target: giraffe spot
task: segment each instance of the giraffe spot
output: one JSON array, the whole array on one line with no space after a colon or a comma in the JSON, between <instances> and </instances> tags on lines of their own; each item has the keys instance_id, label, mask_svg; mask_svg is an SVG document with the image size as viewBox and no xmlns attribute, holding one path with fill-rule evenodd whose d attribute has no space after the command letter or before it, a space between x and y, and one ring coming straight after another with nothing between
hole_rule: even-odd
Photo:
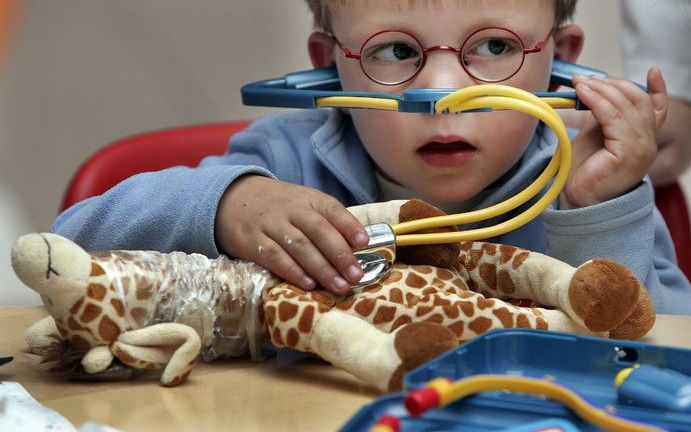
<instances>
[{"instance_id":1,"label":"giraffe spot","mask_svg":"<svg viewBox=\"0 0 691 432\"><path fill-rule=\"evenodd\" d=\"M477 250L471 250L468 252L470 256L470 261L466 264L467 269L471 271L475 269L477 266L482 256L482 252Z\"/></svg>"},{"instance_id":2,"label":"giraffe spot","mask_svg":"<svg viewBox=\"0 0 691 432\"><path fill-rule=\"evenodd\" d=\"M85 308L79 319L83 322L86 323L90 322L97 318L102 312L102 308L97 305L89 303Z\"/></svg>"},{"instance_id":3,"label":"giraffe spot","mask_svg":"<svg viewBox=\"0 0 691 432\"><path fill-rule=\"evenodd\" d=\"M478 335L483 333L487 331L491 326L492 321L488 318L482 316L475 319L468 324L468 328L474 332Z\"/></svg>"},{"instance_id":4,"label":"giraffe spot","mask_svg":"<svg viewBox=\"0 0 691 432\"><path fill-rule=\"evenodd\" d=\"M464 328L464 322L462 321L458 321L448 326L449 330L450 330L456 335L457 339L459 339L460 340L463 334Z\"/></svg>"},{"instance_id":5,"label":"giraffe spot","mask_svg":"<svg viewBox=\"0 0 691 432\"><path fill-rule=\"evenodd\" d=\"M83 337L79 335L72 335L69 340L75 349L79 351L87 351L92 348L91 347L90 343Z\"/></svg>"},{"instance_id":6,"label":"giraffe spot","mask_svg":"<svg viewBox=\"0 0 691 432\"><path fill-rule=\"evenodd\" d=\"M416 311L416 315L417 317L421 317L426 315L433 311L435 308L432 306L420 306L422 307L418 307Z\"/></svg>"},{"instance_id":7,"label":"giraffe spot","mask_svg":"<svg viewBox=\"0 0 691 432\"><path fill-rule=\"evenodd\" d=\"M496 266L493 264L488 263L484 263L480 265L479 272L481 278L490 290L495 290L497 285Z\"/></svg>"},{"instance_id":8,"label":"giraffe spot","mask_svg":"<svg viewBox=\"0 0 691 432\"><path fill-rule=\"evenodd\" d=\"M444 317L440 314L438 313L432 315L426 319L424 320L427 322L431 322L435 323L440 324L444 321Z\"/></svg>"},{"instance_id":9,"label":"giraffe spot","mask_svg":"<svg viewBox=\"0 0 691 432\"><path fill-rule=\"evenodd\" d=\"M519 328L531 328L530 323L528 318L524 313L523 315L522 313L518 315L516 325Z\"/></svg>"},{"instance_id":10,"label":"giraffe spot","mask_svg":"<svg viewBox=\"0 0 691 432\"><path fill-rule=\"evenodd\" d=\"M504 269L498 271L497 278L497 288L501 291L507 294L512 295L516 289L515 285L512 280L508 271Z\"/></svg>"},{"instance_id":11,"label":"giraffe spot","mask_svg":"<svg viewBox=\"0 0 691 432\"><path fill-rule=\"evenodd\" d=\"M105 272L101 266L97 263L93 261L92 262L91 270L90 275L90 277L99 276L105 274Z\"/></svg>"},{"instance_id":12,"label":"giraffe spot","mask_svg":"<svg viewBox=\"0 0 691 432\"><path fill-rule=\"evenodd\" d=\"M146 284L141 284L137 283L136 292L136 299L139 300L147 300L151 298L152 296L152 291L150 286Z\"/></svg>"},{"instance_id":13,"label":"giraffe spot","mask_svg":"<svg viewBox=\"0 0 691 432\"><path fill-rule=\"evenodd\" d=\"M375 283L370 285L363 287L361 291L364 293L373 294L379 292L382 288L383 285L380 283Z\"/></svg>"},{"instance_id":14,"label":"giraffe spot","mask_svg":"<svg viewBox=\"0 0 691 432\"><path fill-rule=\"evenodd\" d=\"M383 248L378 251L379 254L384 258L389 261L394 261L395 259L395 253L389 248Z\"/></svg>"},{"instance_id":15,"label":"giraffe spot","mask_svg":"<svg viewBox=\"0 0 691 432\"><path fill-rule=\"evenodd\" d=\"M421 293L424 296L430 296L435 295L439 292L438 291L436 288L432 287L428 287L424 289L423 289Z\"/></svg>"},{"instance_id":16,"label":"giraffe spot","mask_svg":"<svg viewBox=\"0 0 691 432\"><path fill-rule=\"evenodd\" d=\"M350 310L355 302L355 298L351 296L345 300L341 302L336 305L336 308L340 310Z\"/></svg>"},{"instance_id":17,"label":"giraffe spot","mask_svg":"<svg viewBox=\"0 0 691 432\"><path fill-rule=\"evenodd\" d=\"M433 297L433 306L437 307L441 306L442 307L451 305L451 301L442 297L439 295Z\"/></svg>"},{"instance_id":18,"label":"giraffe spot","mask_svg":"<svg viewBox=\"0 0 691 432\"><path fill-rule=\"evenodd\" d=\"M503 307L504 308L499 308L493 311L493 313L499 320L504 328L513 328L513 315L508 309Z\"/></svg>"},{"instance_id":19,"label":"giraffe spot","mask_svg":"<svg viewBox=\"0 0 691 432\"><path fill-rule=\"evenodd\" d=\"M148 319L148 310L144 308L140 307L134 307L129 311L130 315L134 320L138 327L142 327L147 323Z\"/></svg>"},{"instance_id":20,"label":"giraffe spot","mask_svg":"<svg viewBox=\"0 0 691 432\"><path fill-rule=\"evenodd\" d=\"M119 359L124 363L129 365L137 362L137 360L121 348L117 347L114 351L115 356Z\"/></svg>"},{"instance_id":21,"label":"giraffe spot","mask_svg":"<svg viewBox=\"0 0 691 432\"><path fill-rule=\"evenodd\" d=\"M468 317L472 317L474 315L475 309L474 305L469 301L460 301L459 303L461 311L462 311L464 315Z\"/></svg>"},{"instance_id":22,"label":"giraffe spot","mask_svg":"<svg viewBox=\"0 0 691 432\"><path fill-rule=\"evenodd\" d=\"M496 254L497 248L495 244L489 243L483 243L482 248L483 252L491 256Z\"/></svg>"},{"instance_id":23,"label":"giraffe spot","mask_svg":"<svg viewBox=\"0 0 691 432\"><path fill-rule=\"evenodd\" d=\"M181 376L177 376L172 379L166 386L176 386L186 381L188 377L191 372L191 370L186 372Z\"/></svg>"},{"instance_id":24,"label":"giraffe spot","mask_svg":"<svg viewBox=\"0 0 691 432\"><path fill-rule=\"evenodd\" d=\"M114 299L111 299L111 304L114 309L119 317L123 317L124 315L124 306L123 304L120 300L112 298Z\"/></svg>"},{"instance_id":25,"label":"giraffe spot","mask_svg":"<svg viewBox=\"0 0 691 432\"><path fill-rule=\"evenodd\" d=\"M442 310L447 317L451 319L455 319L459 317L460 315L459 308L455 305L451 305L447 306L444 306Z\"/></svg>"},{"instance_id":26,"label":"giraffe spot","mask_svg":"<svg viewBox=\"0 0 691 432\"><path fill-rule=\"evenodd\" d=\"M294 328L290 328L287 333L286 342L287 346L291 348L292 348L296 347L299 339L299 334Z\"/></svg>"},{"instance_id":27,"label":"giraffe spot","mask_svg":"<svg viewBox=\"0 0 691 432\"><path fill-rule=\"evenodd\" d=\"M298 311L298 307L291 303L283 301L278 306L278 319L282 322L286 322L296 316Z\"/></svg>"},{"instance_id":28,"label":"giraffe spot","mask_svg":"<svg viewBox=\"0 0 691 432\"><path fill-rule=\"evenodd\" d=\"M354 307L355 312L364 317L368 317L373 311L375 306L375 301L371 299L362 299L356 303Z\"/></svg>"},{"instance_id":29,"label":"giraffe spot","mask_svg":"<svg viewBox=\"0 0 691 432\"><path fill-rule=\"evenodd\" d=\"M455 274L449 270L444 268L439 268L436 275L439 279L447 281L451 280L454 278Z\"/></svg>"},{"instance_id":30,"label":"giraffe spot","mask_svg":"<svg viewBox=\"0 0 691 432\"><path fill-rule=\"evenodd\" d=\"M98 301L102 301L106 294L106 287L100 284L90 283L87 289L87 296Z\"/></svg>"},{"instance_id":31,"label":"giraffe spot","mask_svg":"<svg viewBox=\"0 0 691 432\"><path fill-rule=\"evenodd\" d=\"M74 319L74 317L70 316L67 321L67 325L70 330L75 331L82 331L87 329Z\"/></svg>"},{"instance_id":32,"label":"giraffe spot","mask_svg":"<svg viewBox=\"0 0 691 432\"><path fill-rule=\"evenodd\" d=\"M416 295L412 293L406 293L406 305L407 307L411 307L415 305L419 302L419 297Z\"/></svg>"},{"instance_id":33,"label":"giraffe spot","mask_svg":"<svg viewBox=\"0 0 691 432\"><path fill-rule=\"evenodd\" d=\"M477 296L478 294L476 292L470 291L463 291L457 294L461 299L466 299Z\"/></svg>"},{"instance_id":34,"label":"giraffe spot","mask_svg":"<svg viewBox=\"0 0 691 432\"><path fill-rule=\"evenodd\" d=\"M471 249L474 243L473 241L465 241L461 242L461 250L466 251L467 251Z\"/></svg>"},{"instance_id":35,"label":"giraffe spot","mask_svg":"<svg viewBox=\"0 0 691 432\"><path fill-rule=\"evenodd\" d=\"M431 266L420 265L416 265L415 268L419 273L427 275L432 273L433 271Z\"/></svg>"},{"instance_id":36,"label":"giraffe spot","mask_svg":"<svg viewBox=\"0 0 691 432\"><path fill-rule=\"evenodd\" d=\"M305 308L298 322L298 330L304 333L308 333L311 331L312 327L315 309L313 306L309 305L305 307Z\"/></svg>"},{"instance_id":37,"label":"giraffe spot","mask_svg":"<svg viewBox=\"0 0 691 432\"><path fill-rule=\"evenodd\" d=\"M477 307L481 310L487 309L493 307L495 303L495 300L491 298L482 297L478 297L476 303L477 303Z\"/></svg>"},{"instance_id":38,"label":"giraffe spot","mask_svg":"<svg viewBox=\"0 0 691 432\"><path fill-rule=\"evenodd\" d=\"M76 314L83 303L84 301L84 297L80 297L80 299L76 302L74 304L70 309L69 312L70 315L76 315Z\"/></svg>"},{"instance_id":39,"label":"giraffe spot","mask_svg":"<svg viewBox=\"0 0 691 432\"><path fill-rule=\"evenodd\" d=\"M264 308L265 312L266 322L269 327L273 327L275 322L276 310L274 306L268 306Z\"/></svg>"},{"instance_id":40,"label":"giraffe spot","mask_svg":"<svg viewBox=\"0 0 691 432\"><path fill-rule=\"evenodd\" d=\"M120 329L118 325L111 319L105 314L100 321L98 331L101 338L108 343L112 343L117 337L120 333Z\"/></svg>"},{"instance_id":41,"label":"giraffe spot","mask_svg":"<svg viewBox=\"0 0 691 432\"><path fill-rule=\"evenodd\" d=\"M331 293L320 290L312 291L307 294L310 298L318 303L325 305L329 307L333 307L336 302L334 297Z\"/></svg>"},{"instance_id":42,"label":"giraffe spot","mask_svg":"<svg viewBox=\"0 0 691 432\"><path fill-rule=\"evenodd\" d=\"M520 253L519 253L513 261L512 263L512 267L514 270L519 268L528 257L529 257L530 253L528 251L524 251Z\"/></svg>"},{"instance_id":43,"label":"giraffe spot","mask_svg":"<svg viewBox=\"0 0 691 432\"><path fill-rule=\"evenodd\" d=\"M517 249L516 247L504 245L501 245L499 249L500 251L500 263L504 264L510 261Z\"/></svg>"},{"instance_id":44,"label":"giraffe spot","mask_svg":"<svg viewBox=\"0 0 691 432\"><path fill-rule=\"evenodd\" d=\"M538 308L531 308L531 310L533 313L535 315L540 317L543 316L543 311Z\"/></svg>"},{"instance_id":45,"label":"giraffe spot","mask_svg":"<svg viewBox=\"0 0 691 432\"><path fill-rule=\"evenodd\" d=\"M386 283L393 283L398 282L403 279L403 274L400 270L394 269L393 269L385 280Z\"/></svg>"},{"instance_id":46,"label":"giraffe spot","mask_svg":"<svg viewBox=\"0 0 691 432\"><path fill-rule=\"evenodd\" d=\"M549 327L547 321L543 318L539 316L536 319L536 328L538 329L547 330Z\"/></svg>"},{"instance_id":47,"label":"giraffe spot","mask_svg":"<svg viewBox=\"0 0 691 432\"><path fill-rule=\"evenodd\" d=\"M400 327L404 325L412 322L412 318L410 316L406 315L402 315L396 319L392 325L391 331L393 332L395 330Z\"/></svg>"},{"instance_id":48,"label":"giraffe spot","mask_svg":"<svg viewBox=\"0 0 691 432\"><path fill-rule=\"evenodd\" d=\"M403 292L398 288L394 288L390 290L389 295L389 301L393 303L402 304L404 303L403 294Z\"/></svg>"},{"instance_id":49,"label":"giraffe spot","mask_svg":"<svg viewBox=\"0 0 691 432\"><path fill-rule=\"evenodd\" d=\"M421 277L413 273L411 273L406 277L405 282L405 283L408 287L415 288L423 288L426 284L426 280Z\"/></svg>"},{"instance_id":50,"label":"giraffe spot","mask_svg":"<svg viewBox=\"0 0 691 432\"><path fill-rule=\"evenodd\" d=\"M394 306L380 306L377 311L376 314L372 320L373 324L377 325L393 321L395 315L396 309Z\"/></svg>"},{"instance_id":51,"label":"giraffe spot","mask_svg":"<svg viewBox=\"0 0 691 432\"><path fill-rule=\"evenodd\" d=\"M272 338L272 342L276 347L280 348L285 346L281 336L281 332L280 331L277 327L273 329L271 340Z\"/></svg>"}]
</instances>

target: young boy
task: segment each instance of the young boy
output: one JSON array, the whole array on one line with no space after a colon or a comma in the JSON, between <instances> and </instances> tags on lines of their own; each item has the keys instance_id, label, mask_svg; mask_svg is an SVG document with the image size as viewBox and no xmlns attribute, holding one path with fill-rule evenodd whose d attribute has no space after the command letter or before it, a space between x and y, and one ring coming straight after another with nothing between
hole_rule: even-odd
<instances>
[{"instance_id":1,"label":"young boy","mask_svg":"<svg viewBox=\"0 0 691 432\"><path fill-rule=\"evenodd\" d=\"M255 261L295 284L311 290L318 284L336 293L345 293L362 275L351 250L368 244L364 229L343 206L417 196L452 212L488 207L518 193L540 173L556 149L554 135L530 116L508 111L454 115L429 115L353 109L305 111L266 117L233 138L228 155L207 158L197 169L179 167L132 177L102 196L81 202L58 217L53 229L90 249L120 248L194 251L214 257L220 253ZM431 0L427 1L309 0L319 31L309 36L309 52L315 68L336 63L344 90L400 92L407 88L459 88L493 81L535 92L548 90L552 59L577 60L584 37L577 25L564 25L573 12L574 0ZM573 141L574 166L558 204L527 225L491 240L544 252L575 265L596 256L606 256L629 266L646 285L660 313L691 313L691 287L676 266L670 236L654 205L650 184L644 177L656 155L655 132L664 120L667 101L662 75L655 68L648 74L649 95L627 80L574 78L579 98L592 109L592 117ZM489 225L511 217L515 212L481 224Z\"/></svg>"}]
</instances>

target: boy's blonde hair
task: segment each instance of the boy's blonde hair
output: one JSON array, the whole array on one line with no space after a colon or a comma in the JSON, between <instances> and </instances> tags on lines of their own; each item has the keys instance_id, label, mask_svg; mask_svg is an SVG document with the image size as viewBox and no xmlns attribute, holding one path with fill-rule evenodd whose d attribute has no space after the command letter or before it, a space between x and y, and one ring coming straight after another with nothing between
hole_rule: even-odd
<instances>
[{"instance_id":1,"label":"boy's blonde hair","mask_svg":"<svg viewBox=\"0 0 691 432\"><path fill-rule=\"evenodd\" d=\"M330 7L336 4L345 4L348 0L306 0L307 4L313 15L315 29L321 31L328 32L332 32L330 13ZM556 28L572 19L574 14L577 0L555 0L555 16L554 27ZM412 3L416 0L407 0Z\"/></svg>"}]
</instances>

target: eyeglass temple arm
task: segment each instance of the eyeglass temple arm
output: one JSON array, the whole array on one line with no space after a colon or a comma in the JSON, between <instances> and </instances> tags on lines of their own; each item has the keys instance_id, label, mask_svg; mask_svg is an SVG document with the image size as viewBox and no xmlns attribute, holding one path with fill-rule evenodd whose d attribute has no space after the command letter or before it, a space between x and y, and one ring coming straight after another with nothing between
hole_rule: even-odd
<instances>
[{"instance_id":1,"label":"eyeglass temple arm","mask_svg":"<svg viewBox=\"0 0 691 432\"><path fill-rule=\"evenodd\" d=\"M336 66L331 67L294 72L287 74L283 77L260 81L244 85L241 90L243 104L251 106L258 106L311 109L317 108L317 99L325 97L340 96L363 97L385 99L394 99L398 101L398 111L409 112L434 113L434 103L457 89L409 89L400 94L373 92L347 92L341 91L341 85ZM589 76L608 76L606 72L584 66L555 59L552 66L551 82L557 84L568 87L572 87L572 77L577 74ZM576 109L589 109L577 99L574 91L569 92L549 92L535 93L540 97L556 97L576 99ZM642 89L647 92L647 87L637 84Z\"/></svg>"}]
</instances>

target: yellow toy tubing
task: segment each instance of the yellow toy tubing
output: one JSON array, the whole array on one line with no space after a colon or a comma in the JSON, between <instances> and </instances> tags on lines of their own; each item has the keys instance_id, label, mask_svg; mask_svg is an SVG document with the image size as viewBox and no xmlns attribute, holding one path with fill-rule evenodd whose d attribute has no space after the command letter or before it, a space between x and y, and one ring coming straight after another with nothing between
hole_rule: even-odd
<instances>
[{"instance_id":1,"label":"yellow toy tubing","mask_svg":"<svg viewBox=\"0 0 691 432\"><path fill-rule=\"evenodd\" d=\"M529 92L513 87L494 84L484 84L464 88L448 95L436 102L435 107L436 114L453 113L476 109L513 110L528 114L544 122L555 134L558 140L557 149L552 159L543 172L528 187L518 194L498 204L479 210L452 215L428 218L396 224L392 228L396 236L396 244L400 246L408 245L449 243L461 241L486 239L500 235L515 229L529 222L543 212L558 196L566 182L572 161L571 144L564 123L554 108L575 108L575 100L552 97L543 99ZM553 181L543 196L527 209L513 218L489 227L446 233L410 234L425 229L464 224L486 220L513 210L537 195L553 178ZM386 99L336 96L317 99L317 106L368 108L390 110L398 110L398 101L394 99Z\"/></svg>"}]
</instances>

